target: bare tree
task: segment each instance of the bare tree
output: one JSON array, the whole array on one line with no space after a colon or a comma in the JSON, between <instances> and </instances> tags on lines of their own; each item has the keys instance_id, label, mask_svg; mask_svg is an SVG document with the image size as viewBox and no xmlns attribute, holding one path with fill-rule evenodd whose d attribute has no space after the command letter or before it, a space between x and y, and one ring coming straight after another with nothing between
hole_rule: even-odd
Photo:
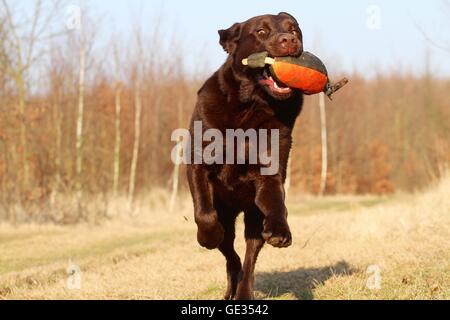
<instances>
[{"instance_id":1,"label":"bare tree","mask_svg":"<svg viewBox=\"0 0 450 320\"><path fill-rule=\"evenodd\" d=\"M77 121L76 132L76 183L77 195L79 210L81 210L82 186L83 160L83 138L84 116L85 83L86 55L86 40L84 28L82 20L80 22L80 26L79 32L80 36L79 53L78 95Z\"/></svg>"},{"instance_id":2,"label":"bare tree","mask_svg":"<svg viewBox=\"0 0 450 320\"><path fill-rule=\"evenodd\" d=\"M447 38L447 41L441 40L437 40L430 36L419 23L415 22L414 23L415 25L426 41L436 48L446 52L450 54L450 43ZM448 0L443 0L442 3L447 15L450 15L450 1Z\"/></svg>"},{"instance_id":3,"label":"bare tree","mask_svg":"<svg viewBox=\"0 0 450 320\"><path fill-rule=\"evenodd\" d=\"M10 51L8 57L7 63L2 63L2 69L14 82L17 95L16 104L19 117L19 136L21 155L22 175L22 188L25 190L30 187L31 179L30 170L28 162L29 154L26 114L29 73L31 65L42 56L43 49L38 46L40 42L54 36L60 33L51 31L51 25L62 5L62 1L50 1L44 4L42 0L37 0L34 4L32 16L19 23L16 19L15 12L8 0L1 0L1 4L5 17L5 22L3 26L6 32L6 50Z\"/></svg>"},{"instance_id":4,"label":"bare tree","mask_svg":"<svg viewBox=\"0 0 450 320\"><path fill-rule=\"evenodd\" d=\"M173 212L174 211L177 198L178 195L179 183L180 161L177 161L174 165L174 167L172 177L172 188L170 201L169 206L169 212ZM182 110L183 104L181 100L179 100L177 105L178 119L178 125L180 128L182 124L183 114L183 108ZM182 155L182 149L180 144L178 140L177 145L177 151L176 149L177 156L179 159Z\"/></svg>"},{"instance_id":5,"label":"bare tree","mask_svg":"<svg viewBox=\"0 0 450 320\"><path fill-rule=\"evenodd\" d=\"M62 113L63 93L65 88L64 77L62 74L61 65L62 63L57 55L53 53L53 62L49 67L49 76L51 85L52 95L53 95L52 102L53 114L52 114L54 126L54 156L55 176L51 192L50 201L51 208L54 208L57 196L61 186L62 156L62 146L63 118ZM54 62L57 59L58 63Z\"/></svg>"},{"instance_id":6,"label":"bare tree","mask_svg":"<svg viewBox=\"0 0 450 320\"><path fill-rule=\"evenodd\" d=\"M319 194L322 197L325 193L327 185L328 167L328 147L327 130L326 115L325 94L321 93L319 96L319 106L320 112L321 132L322 159L321 180Z\"/></svg>"},{"instance_id":7,"label":"bare tree","mask_svg":"<svg viewBox=\"0 0 450 320\"><path fill-rule=\"evenodd\" d=\"M142 98L142 94L141 90L142 86L143 76L146 70L146 64L145 57L143 53L143 46L142 31L140 25L135 25L136 43L136 49L135 64L132 73L133 73L134 89L134 105L135 109L134 122L134 136L132 157L131 161L128 194L128 198L130 210L134 201L134 195L136 187L136 178L141 136Z\"/></svg>"},{"instance_id":8,"label":"bare tree","mask_svg":"<svg viewBox=\"0 0 450 320\"><path fill-rule=\"evenodd\" d=\"M83 126L84 104L85 78L85 68L86 54L85 47L82 41L80 48L80 62L79 71L78 94L78 109L76 139L76 148L77 152L76 161L76 172L79 184L81 184L81 177L83 166Z\"/></svg>"},{"instance_id":9,"label":"bare tree","mask_svg":"<svg viewBox=\"0 0 450 320\"><path fill-rule=\"evenodd\" d=\"M286 177L285 186L285 190L286 200L289 196L292 183L292 163L291 158L289 158L286 170Z\"/></svg>"},{"instance_id":10,"label":"bare tree","mask_svg":"<svg viewBox=\"0 0 450 320\"><path fill-rule=\"evenodd\" d=\"M9 64L9 59L6 46L7 37L6 24L6 18L2 15L0 15L0 68L2 79L5 77L5 74Z\"/></svg>"},{"instance_id":11,"label":"bare tree","mask_svg":"<svg viewBox=\"0 0 450 320\"><path fill-rule=\"evenodd\" d=\"M120 164L121 142L121 113L122 105L121 101L122 87L120 80L120 59L117 46L114 47L115 79L115 135L114 154L113 177L113 195L115 199L118 193L120 173Z\"/></svg>"},{"instance_id":12,"label":"bare tree","mask_svg":"<svg viewBox=\"0 0 450 320\"><path fill-rule=\"evenodd\" d=\"M129 187L128 197L130 205L130 207L133 203L136 184L136 174L139 155L140 140L141 124L142 106L141 87L139 76L137 76L134 93L135 116L134 119L134 139L132 156L130 172Z\"/></svg>"},{"instance_id":13,"label":"bare tree","mask_svg":"<svg viewBox=\"0 0 450 320\"><path fill-rule=\"evenodd\" d=\"M76 180L76 191L78 203L79 215L83 214L81 208L83 193L83 188L85 144L84 138L85 130L85 98L87 84L86 81L86 72L93 63L93 59L90 57L93 46L95 35L95 25L87 14L86 8L80 8L78 26L77 24L75 30L79 40L76 43L78 51L77 90L77 102L76 125L76 139L75 143L76 147L75 164Z\"/></svg>"}]
</instances>

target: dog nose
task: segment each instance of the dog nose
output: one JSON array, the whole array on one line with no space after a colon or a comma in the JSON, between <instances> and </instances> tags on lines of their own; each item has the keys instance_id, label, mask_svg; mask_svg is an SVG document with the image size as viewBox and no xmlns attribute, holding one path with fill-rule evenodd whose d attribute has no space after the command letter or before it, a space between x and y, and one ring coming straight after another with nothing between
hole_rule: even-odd
<instances>
[{"instance_id":1,"label":"dog nose","mask_svg":"<svg viewBox=\"0 0 450 320\"><path fill-rule=\"evenodd\" d=\"M296 44L298 43L298 38L291 34L281 34L279 38L279 42L283 45Z\"/></svg>"},{"instance_id":2,"label":"dog nose","mask_svg":"<svg viewBox=\"0 0 450 320\"><path fill-rule=\"evenodd\" d=\"M279 44L282 50L286 52L288 55L296 53L300 48L300 42L298 38L294 35L285 33L287 34L281 34L278 39Z\"/></svg>"}]
</instances>

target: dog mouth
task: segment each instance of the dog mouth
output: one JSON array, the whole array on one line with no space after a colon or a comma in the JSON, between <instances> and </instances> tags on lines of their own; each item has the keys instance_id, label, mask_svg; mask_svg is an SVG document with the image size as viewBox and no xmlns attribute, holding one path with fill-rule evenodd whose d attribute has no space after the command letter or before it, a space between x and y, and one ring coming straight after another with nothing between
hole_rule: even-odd
<instances>
[{"instance_id":1,"label":"dog mouth","mask_svg":"<svg viewBox=\"0 0 450 320\"><path fill-rule=\"evenodd\" d=\"M281 98L286 98L290 96L293 92L293 90L282 83L274 79L272 75L270 75L269 67L265 67L267 68L264 68L262 73L259 77L258 81L260 85L264 88L273 96Z\"/></svg>"}]
</instances>

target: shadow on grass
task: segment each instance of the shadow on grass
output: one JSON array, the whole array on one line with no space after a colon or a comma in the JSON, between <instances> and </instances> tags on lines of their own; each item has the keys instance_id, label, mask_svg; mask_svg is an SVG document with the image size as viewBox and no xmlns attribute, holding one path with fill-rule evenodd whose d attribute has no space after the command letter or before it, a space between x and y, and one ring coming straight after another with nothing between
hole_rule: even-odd
<instances>
[{"instance_id":1,"label":"shadow on grass","mask_svg":"<svg viewBox=\"0 0 450 320\"><path fill-rule=\"evenodd\" d=\"M301 268L293 271L285 272L260 273L256 275L255 290L260 292L269 298L279 298L288 294L293 294L298 300L310 300L314 299L313 289L323 284L329 279L335 276L351 275L355 272L346 261L340 261L334 265L317 268Z\"/></svg>"}]
</instances>

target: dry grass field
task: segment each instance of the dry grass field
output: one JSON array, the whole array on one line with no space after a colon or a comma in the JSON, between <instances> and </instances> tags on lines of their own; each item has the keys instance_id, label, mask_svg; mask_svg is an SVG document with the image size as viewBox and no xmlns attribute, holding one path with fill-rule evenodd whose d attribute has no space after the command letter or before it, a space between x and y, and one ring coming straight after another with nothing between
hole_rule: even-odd
<instances>
[{"instance_id":1,"label":"dry grass field","mask_svg":"<svg viewBox=\"0 0 450 320\"><path fill-rule=\"evenodd\" d=\"M364 197L297 198L292 195L289 201L290 221L295 241L291 248L282 250L266 247L261 254L257 268L256 289L258 298L265 299L450 299L450 179L446 178L439 184L415 195L397 195L390 198ZM219 252L209 252L198 247L195 240L195 226L192 220L189 198L180 202L177 213L169 214L163 207L148 209L148 202L137 209L132 217L117 216L99 225L81 225L74 227L43 225L12 226L0 224L0 299L221 299L225 285L225 263ZM81 289L67 288L67 270L70 260L81 268ZM380 269L381 289L367 289L368 267L374 265ZM243 253L242 221L239 225L238 251Z\"/></svg>"}]
</instances>

